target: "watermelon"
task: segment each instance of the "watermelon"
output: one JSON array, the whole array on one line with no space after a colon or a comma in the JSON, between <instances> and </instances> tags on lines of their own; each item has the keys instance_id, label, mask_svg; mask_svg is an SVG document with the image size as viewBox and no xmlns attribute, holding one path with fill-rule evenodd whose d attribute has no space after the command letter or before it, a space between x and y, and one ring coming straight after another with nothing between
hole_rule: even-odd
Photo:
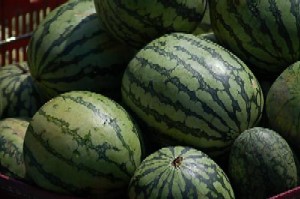
<instances>
[{"instance_id":1,"label":"watermelon","mask_svg":"<svg viewBox=\"0 0 300 199\"><path fill-rule=\"evenodd\" d=\"M210 32L206 33L194 34L198 37L203 38L209 40L218 44L221 45L217 40L214 33L213 32Z\"/></svg>"},{"instance_id":2,"label":"watermelon","mask_svg":"<svg viewBox=\"0 0 300 199\"><path fill-rule=\"evenodd\" d=\"M35 88L33 80L29 72L27 62L11 64L0 68L0 118L17 117L32 117L42 104L42 102Z\"/></svg>"},{"instance_id":3,"label":"watermelon","mask_svg":"<svg viewBox=\"0 0 300 199\"><path fill-rule=\"evenodd\" d=\"M142 162L135 172L130 182L128 194L130 199L154 199L173 198L179 199L196 198L218 199L222 198L231 199L235 198L234 193L228 178L222 169L208 156L203 152L190 147L176 146L169 146L161 149L146 157Z\"/></svg>"},{"instance_id":4,"label":"watermelon","mask_svg":"<svg viewBox=\"0 0 300 199\"><path fill-rule=\"evenodd\" d=\"M173 1L157 0L113 0L94 0L97 14L107 30L117 39L122 42L139 49L152 40L167 33L176 32L185 32L190 33L194 31L201 22L205 12L207 3L207 0L177 0Z\"/></svg>"},{"instance_id":5,"label":"watermelon","mask_svg":"<svg viewBox=\"0 0 300 199\"><path fill-rule=\"evenodd\" d=\"M87 197L112 198L119 198L126 193L127 187L134 172L141 162L142 153L141 136L138 128L128 113L118 104L105 96L88 91L70 91L53 98L41 107L33 117L27 130L24 142L24 159L26 170L29 176L36 185L43 188L54 192Z\"/></svg>"},{"instance_id":6,"label":"watermelon","mask_svg":"<svg viewBox=\"0 0 300 199\"><path fill-rule=\"evenodd\" d=\"M214 42L185 33L171 33L154 40L140 50L130 62L124 74L122 82L122 97L124 104L152 129L151 135L161 146L170 145L187 145L201 150L209 155L216 156L228 151L234 139L244 130L256 125L260 120L263 107L263 94L257 79L243 62L237 57Z\"/></svg>"},{"instance_id":7,"label":"watermelon","mask_svg":"<svg viewBox=\"0 0 300 199\"><path fill-rule=\"evenodd\" d=\"M213 31L211 26L210 15L209 7L209 3L207 1L207 6L205 10L204 15L201 21L197 26L196 28L192 33L195 35L208 33L212 33Z\"/></svg>"},{"instance_id":8,"label":"watermelon","mask_svg":"<svg viewBox=\"0 0 300 199\"><path fill-rule=\"evenodd\" d=\"M236 198L263 199L273 196L293 188L297 185L297 170L292 150L288 144L279 134L272 130L261 127L254 127L243 132L235 141L231 149L229 158L228 175L236 194Z\"/></svg>"},{"instance_id":9,"label":"watermelon","mask_svg":"<svg viewBox=\"0 0 300 199\"><path fill-rule=\"evenodd\" d=\"M29 124L29 119L25 118L7 118L0 120L0 173L16 179L26 180L26 173L23 155L23 144L26 131Z\"/></svg>"},{"instance_id":10,"label":"watermelon","mask_svg":"<svg viewBox=\"0 0 300 199\"><path fill-rule=\"evenodd\" d=\"M271 128L275 130L279 133L292 145L296 147L298 152L300 152L300 133L299 116L300 112L299 105L300 98L299 91L300 62L296 62L283 71L280 75L272 84L267 96L266 103L266 112L268 119L269 124Z\"/></svg>"},{"instance_id":11,"label":"watermelon","mask_svg":"<svg viewBox=\"0 0 300 199\"><path fill-rule=\"evenodd\" d=\"M285 1L281 0L259 0L254 1L212 0L209 1L210 13L210 17L212 28L217 38L230 50L243 60L248 62L254 69L266 74L272 73L277 75L291 64L300 59L300 14L299 10L300 0Z\"/></svg>"},{"instance_id":12,"label":"watermelon","mask_svg":"<svg viewBox=\"0 0 300 199\"><path fill-rule=\"evenodd\" d=\"M108 34L102 27L96 14L95 8L92 0L72 0L62 5L51 12L47 16L39 25L34 32L30 41L28 48L28 60L30 71L40 94L45 102L61 93L76 90L87 90L103 94L117 100L120 95L120 91L121 79L125 68L130 60L133 56L135 50L119 43Z\"/></svg>"}]
</instances>

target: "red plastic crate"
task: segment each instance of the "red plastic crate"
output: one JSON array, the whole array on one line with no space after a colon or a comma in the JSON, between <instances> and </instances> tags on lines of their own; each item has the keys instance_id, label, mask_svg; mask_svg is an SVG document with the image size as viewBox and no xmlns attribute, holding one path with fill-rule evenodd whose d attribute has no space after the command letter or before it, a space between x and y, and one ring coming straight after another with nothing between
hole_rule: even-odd
<instances>
[{"instance_id":1,"label":"red plastic crate","mask_svg":"<svg viewBox=\"0 0 300 199\"><path fill-rule=\"evenodd\" d=\"M268 199L300 199L300 186L296 187L292 189L277 195L270 198Z\"/></svg>"},{"instance_id":2,"label":"red plastic crate","mask_svg":"<svg viewBox=\"0 0 300 199\"><path fill-rule=\"evenodd\" d=\"M4 175L0 174L0 195L1 199L13 199L11 198L18 199L47 199L80 199L80 198L72 196L63 195L50 192L37 187L23 182L9 177Z\"/></svg>"},{"instance_id":3,"label":"red plastic crate","mask_svg":"<svg viewBox=\"0 0 300 199\"><path fill-rule=\"evenodd\" d=\"M35 28L46 15L53 9L59 5L67 1L68 0L0 0L0 66L11 63L16 62L26 61L26 48L28 44L32 32Z\"/></svg>"}]
</instances>

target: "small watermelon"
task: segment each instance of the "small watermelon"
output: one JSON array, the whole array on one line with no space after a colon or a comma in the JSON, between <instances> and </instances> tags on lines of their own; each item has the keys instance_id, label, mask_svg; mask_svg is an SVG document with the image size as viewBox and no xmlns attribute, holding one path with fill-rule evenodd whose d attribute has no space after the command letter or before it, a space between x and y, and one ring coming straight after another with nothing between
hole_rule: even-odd
<instances>
[{"instance_id":1,"label":"small watermelon","mask_svg":"<svg viewBox=\"0 0 300 199\"><path fill-rule=\"evenodd\" d=\"M29 119L23 118L6 118L0 121L0 173L18 179L22 180L26 180L26 173L23 155L23 147L24 139L27 128L29 124Z\"/></svg>"},{"instance_id":2,"label":"small watermelon","mask_svg":"<svg viewBox=\"0 0 300 199\"><path fill-rule=\"evenodd\" d=\"M130 182L128 194L130 199L161 199L166 198L173 199L215 199L234 199L234 193L228 178L222 169L209 157L204 153L198 150L188 147L178 146L168 147L162 148L145 158L135 172Z\"/></svg>"},{"instance_id":3,"label":"small watermelon","mask_svg":"<svg viewBox=\"0 0 300 199\"><path fill-rule=\"evenodd\" d=\"M117 103L102 95L87 91L72 91L57 96L49 101L39 109L32 119L27 130L24 142L24 159L27 173L30 178L39 186L45 189L60 193L73 194L79 196L90 196L102 198L119 198L126 193L127 187L132 176L141 161L142 153L141 137L138 128L128 113Z\"/></svg>"},{"instance_id":4,"label":"small watermelon","mask_svg":"<svg viewBox=\"0 0 300 199\"><path fill-rule=\"evenodd\" d=\"M27 61L22 63L11 64L0 68L0 118L17 117L32 117L35 113L41 106L42 102L37 92L32 78L28 68Z\"/></svg>"},{"instance_id":5,"label":"small watermelon","mask_svg":"<svg viewBox=\"0 0 300 199\"><path fill-rule=\"evenodd\" d=\"M278 194L293 188L297 185L297 169L292 150L288 144L279 134L272 130L260 127L254 127L243 132L235 141L231 149L229 158L228 175L231 181L236 194L237 198L252 199L264 199Z\"/></svg>"}]
</instances>

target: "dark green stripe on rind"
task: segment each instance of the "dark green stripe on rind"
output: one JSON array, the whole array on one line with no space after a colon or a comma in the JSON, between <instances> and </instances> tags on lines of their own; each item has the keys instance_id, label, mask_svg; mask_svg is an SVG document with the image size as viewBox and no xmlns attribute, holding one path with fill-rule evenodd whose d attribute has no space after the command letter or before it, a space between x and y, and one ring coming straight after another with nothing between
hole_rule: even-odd
<instances>
[{"instance_id":1,"label":"dark green stripe on rind","mask_svg":"<svg viewBox=\"0 0 300 199\"><path fill-rule=\"evenodd\" d=\"M290 145L298 149L300 148L300 136L299 132L300 128L299 120L300 122L299 105L299 98L300 66L300 62L298 61L291 65L287 68L273 81L271 86L268 92L266 100L266 115L268 119L268 123L270 127L277 132L282 136L288 141Z\"/></svg>"},{"instance_id":2,"label":"dark green stripe on rind","mask_svg":"<svg viewBox=\"0 0 300 199\"><path fill-rule=\"evenodd\" d=\"M138 53L130 63L128 68L125 72L123 79L122 90L124 100L136 113L140 117L151 126L173 138L186 144L191 144L196 147L201 147L207 151L220 150L224 147L229 145L236 136L245 129L255 125L260 119L263 103L263 98L261 90L256 79L246 66L237 57L226 51L221 47L206 40L200 39L188 34L171 34L157 40L146 46ZM219 62L221 68L216 68L215 62ZM190 118L193 122L189 123Z\"/></svg>"},{"instance_id":3,"label":"dark green stripe on rind","mask_svg":"<svg viewBox=\"0 0 300 199\"><path fill-rule=\"evenodd\" d=\"M278 134L272 130L260 127L255 127L245 131L234 141L229 158L229 169L228 174L231 180L234 189L238 198L268 198L293 188L297 186L297 170L291 149L286 141Z\"/></svg>"},{"instance_id":4,"label":"dark green stripe on rind","mask_svg":"<svg viewBox=\"0 0 300 199\"><path fill-rule=\"evenodd\" d=\"M0 118L17 117L32 117L41 105L41 101L38 94L36 90L32 79L28 71L27 63L25 61L24 63L7 65L0 69L0 106L1 110L0 114Z\"/></svg>"},{"instance_id":5,"label":"dark green stripe on rind","mask_svg":"<svg viewBox=\"0 0 300 199\"><path fill-rule=\"evenodd\" d=\"M120 120L117 114L116 113L116 118L114 118L110 115L106 115L106 114L102 112L103 110L97 108L93 103L94 102L88 102L84 100L84 98L79 97L75 97L64 95L66 96L62 96L64 100L68 100L86 107L94 113L96 117L101 118L101 120L104 120L106 124L110 126L116 134L117 138L121 143L122 147L126 148L125 149L128 153L129 157L128 158L131 165L135 168L138 166L134 158L134 151L130 148L129 143L126 143L122 134L122 130L123 130L120 123L119 124ZM122 150L115 147L110 148L109 143L104 143L104 145L102 146L97 146L98 150L96 150L101 157L101 159L103 159L108 162L110 162L106 157L102 156L106 152L101 150L106 149L107 149L119 151ZM126 167L122 167L125 165L120 165L120 169L129 176L132 175L130 171L126 170ZM132 129L130 129L137 137L139 136L137 130L134 126L134 124L130 124L132 125ZM116 104L116 108L122 113L124 118L124 109ZM127 121L131 122L131 120L128 116L130 115L125 115L125 119L127 119ZM82 142L83 146L87 146L91 148L92 148L92 145L88 146L86 142ZM115 164L116 163L112 162L111 163Z\"/></svg>"},{"instance_id":6,"label":"dark green stripe on rind","mask_svg":"<svg viewBox=\"0 0 300 199\"><path fill-rule=\"evenodd\" d=\"M108 31L116 38L121 41L132 46L139 48L154 39L166 33L177 32L192 32L202 20L206 8L207 0L195 1L184 1L180 0L174 1L132 1L132 0L124 2L120 1L98 0L94 0L97 13Z\"/></svg>"},{"instance_id":7,"label":"dark green stripe on rind","mask_svg":"<svg viewBox=\"0 0 300 199\"><path fill-rule=\"evenodd\" d=\"M28 48L28 59L30 71L39 90L45 101L62 93L73 90L88 90L104 94L116 98L119 93L121 79L124 69L134 54L133 49L119 43L105 31L96 14L95 8L92 0L85 1L75 0L66 3L51 12L34 32Z\"/></svg>"},{"instance_id":8,"label":"dark green stripe on rind","mask_svg":"<svg viewBox=\"0 0 300 199\"><path fill-rule=\"evenodd\" d=\"M141 154L140 136L138 131L123 108L101 95L78 91L64 94L57 97L45 104L37 113L34 117L26 136L25 143L25 161L29 175L41 186L48 189L60 192L81 193L79 194L89 193L106 195L116 189L122 190L128 183L134 171L140 162Z\"/></svg>"},{"instance_id":9,"label":"dark green stripe on rind","mask_svg":"<svg viewBox=\"0 0 300 199\"><path fill-rule=\"evenodd\" d=\"M26 180L26 173L23 155L23 144L26 130L29 124L29 120L24 118L6 118L0 121L0 173L16 179L20 179L24 181Z\"/></svg>"},{"instance_id":10,"label":"dark green stripe on rind","mask_svg":"<svg viewBox=\"0 0 300 199\"><path fill-rule=\"evenodd\" d=\"M245 1L241 2L229 1L210 1L211 22L214 32L218 40L219 40L241 58L245 61L249 62L251 66L262 71L277 73L281 71L289 65L299 59L300 53L299 54L300 42L299 20L300 14L295 9L299 8L300 3L299 1L291 0L287 1L271 0L264 0L260 1Z\"/></svg>"},{"instance_id":11,"label":"dark green stripe on rind","mask_svg":"<svg viewBox=\"0 0 300 199\"><path fill-rule=\"evenodd\" d=\"M234 198L234 194L229 181L226 175L219 166L206 155L200 151L187 147L171 147L163 148L147 157L141 164L136 171L129 185L129 199L138 198L218 198ZM177 157L182 157L182 161L178 168L171 164Z\"/></svg>"}]
</instances>

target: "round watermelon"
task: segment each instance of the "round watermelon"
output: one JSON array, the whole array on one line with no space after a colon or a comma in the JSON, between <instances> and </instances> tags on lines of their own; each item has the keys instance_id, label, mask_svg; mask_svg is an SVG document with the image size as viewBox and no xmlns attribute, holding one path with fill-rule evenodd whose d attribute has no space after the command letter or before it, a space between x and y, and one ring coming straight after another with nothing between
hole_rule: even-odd
<instances>
[{"instance_id":1,"label":"round watermelon","mask_svg":"<svg viewBox=\"0 0 300 199\"><path fill-rule=\"evenodd\" d=\"M94 4L92 0L72 0L62 5L54 10L41 22L32 35L27 51L29 68L32 76L40 94L45 102L61 93L76 90L87 90L103 94L117 100L120 96L120 91L121 79L125 68L134 54L134 50L125 45L120 44L107 33L100 22L96 13Z\"/></svg>"},{"instance_id":2,"label":"round watermelon","mask_svg":"<svg viewBox=\"0 0 300 199\"><path fill-rule=\"evenodd\" d=\"M32 119L27 130L24 142L24 159L27 173L30 178L39 186L45 189L61 193L73 194L78 196L108 198L119 198L126 193L127 187L134 172L141 162L142 152L141 138L138 128L128 113L117 103L102 95L87 91L72 91L57 96L49 101L41 107Z\"/></svg>"},{"instance_id":3,"label":"round watermelon","mask_svg":"<svg viewBox=\"0 0 300 199\"><path fill-rule=\"evenodd\" d=\"M233 190L227 177L223 170L209 157L204 153L198 150L189 147L177 146L172 147L165 147L155 152L144 159L134 174L130 182L128 194L130 199L157 199L161 198L178 199L199 199L197 198L218 199L231 199L235 198Z\"/></svg>"},{"instance_id":4,"label":"round watermelon","mask_svg":"<svg viewBox=\"0 0 300 199\"><path fill-rule=\"evenodd\" d=\"M257 79L245 64L237 57L214 42L187 33L172 33L161 37L151 42L139 51L131 61L125 71L122 82L122 97L125 104L143 121L152 129L149 135L153 137L155 141L162 145L187 145L201 150L210 155L217 155L225 153L230 147L234 139L243 131L256 125L260 120L263 108L263 94Z\"/></svg>"},{"instance_id":5,"label":"round watermelon","mask_svg":"<svg viewBox=\"0 0 300 199\"><path fill-rule=\"evenodd\" d=\"M190 33L194 31L201 22L206 10L207 0L175 0L171 1L161 0L113 0L94 0L98 16L105 26L106 29L117 39L122 42L140 49L143 46L154 39L167 33L176 32L186 32Z\"/></svg>"},{"instance_id":6,"label":"round watermelon","mask_svg":"<svg viewBox=\"0 0 300 199\"><path fill-rule=\"evenodd\" d=\"M278 194L293 188L297 186L297 169L292 150L288 144L279 134L272 130L260 127L254 127L243 132L235 141L231 149L229 157L228 175L231 181L236 194L237 198L252 199L264 199Z\"/></svg>"},{"instance_id":7,"label":"round watermelon","mask_svg":"<svg viewBox=\"0 0 300 199\"><path fill-rule=\"evenodd\" d=\"M10 64L0 68L0 118L17 117L32 117L38 109L43 104L37 92L32 78L29 72L27 62L22 63Z\"/></svg>"},{"instance_id":8,"label":"round watermelon","mask_svg":"<svg viewBox=\"0 0 300 199\"><path fill-rule=\"evenodd\" d=\"M212 28L218 40L239 57L250 64L252 68L268 75L271 73L278 74L291 64L300 59L300 11L299 13L300 0L287 1L279 0L254 0L250 1L230 0L211 0L209 3Z\"/></svg>"},{"instance_id":9,"label":"round watermelon","mask_svg":"<svg viewBox=\"0 0 300 199\"><path fill-rule=\"evenodd\" d=\"M300 98L299 92L300 86L300 62L296 62L283 71L280 75L272 84L267 96L266 103L266 113L268 118L268 122L272 129L276 130L279 133L291 144L296 147L298 152L300 149L300 119L299 121L300 108L299 104Z\"/></svg>"},{"instance_id":10,"label":"round watermelon","mask_svg":"<svg viewBox=\"0 0 300 199\"><path fill-rule=\"evenodd\" d=\"M27 180L25 167L23 155L23 147L24 139L27 128L29 124L29 119L25 118L6 118L1 120L0 121L0 173L16 179Z\"/></svg>"}]
</instances>

